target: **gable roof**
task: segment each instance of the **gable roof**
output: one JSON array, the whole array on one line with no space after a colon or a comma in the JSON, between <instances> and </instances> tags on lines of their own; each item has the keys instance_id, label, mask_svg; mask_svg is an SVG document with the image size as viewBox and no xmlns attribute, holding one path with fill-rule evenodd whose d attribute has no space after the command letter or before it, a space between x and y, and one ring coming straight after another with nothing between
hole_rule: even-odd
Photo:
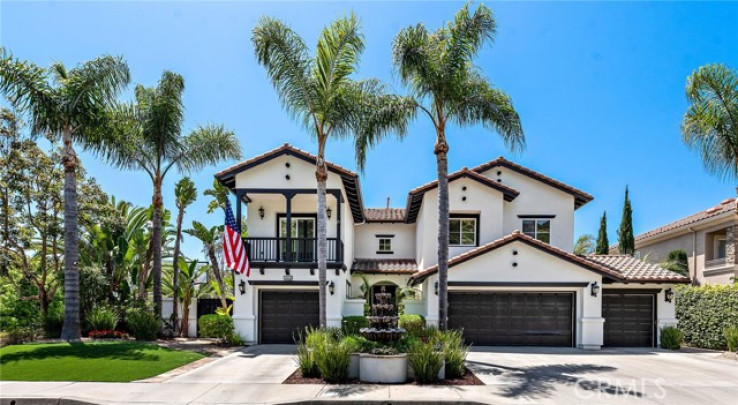
<instances>
[{"instance_id":1,"label":"gable roof","mask_svg":"<svg viewBox=\"0 0 738 405\"><path fill-rule=\"evenodd\" d=\"M623 281L623 275L619 272L611 268L589 260L583 257L572 254L535 239L516 230L512 233L504 237L465 252L452 258L448 263L449 269L457 265L482 255L516 241L521 242L572 263L581 267L599 274L614 281ZM435 265L413 275L410 281L414 284L421 282L438 271L438 266Z\"/></svg>"},{"instance_id":2,"label":"gable roof","mask_svg":"<svg viewBox=\"0 0 738 405\"><path fill-rule=\"evenodd\" d=\"M215 174L215 178L222 184L233 192L235 192L235 177L237 174L285 155L292 156L314 165L317 160L317 156L300 149L296 148L286 142L280 147L267 152L232 166ZM333 163L325 161L329 171L339 175L342 181L351 211L354 222L359 223L364 221L364 212L359 179L358 175L354 172Z\"/></svg>"},{"instance_id":3,"label":"gable roof","mask_svg":"<svg viewBox=\"0 0 738 405\"><path fill-rule=\"evenodd\" d=\"M404 222L405 218L405 214L406 210L401 208L368 208L364 210L364 214L366 222L383 223Z\"/></svg>"},{"instance_id":4,"label":"gable roof","mask_svg":"<svg viewBox=\"0 0 738 405\"><path fill-rule=\"evenodd\" d=\"M512 162L501 156L491 161L472 168L475 173L482 173L496 167L504 167L543 183L573 196L575 200L575 209L593 200L593 196L583 191L544 175L538 172Z\"/></svg>"},{"instance_id":5,"label":"gable roof","mask_svg":"<svg viewBox=\"0 0 738 405\"><path fill-rule=\"evenodd\" d=\"M460 170L450 174L447 176L449 183L462 177L471 179L486 186L501 192L505 201L511 201L519 195L519 191L500 183L469 169L465 167ZM415 188L409 192L406 205L406 214L405 223L413 223L417 220L417 215L421 207L424 194L429 191L438 187L438 179Z\"/></svg>"},{"instance_id":6,"label":"gable roof","mask_svg":"<svg viewBox=\"0 0 738 405\"><path fill-rule=\"evenodd\" d=\"M415 259L368 259L356 258L351 267L351 272L359 272L371 274L411 274L417 272L417 264Z\"/></svg>"},{"instance_id":7,"label":"gable roof","mask_svg":"<svg viewBox=\"0 0 738 405\"><path fill-rule=\"evenodd\" d=\"M691 282L689 278L667 269L657 264L647 262L633 257L629 255L585 255L586 259L607 267L612 269L622 274L626 281L637 282L665 282L686 283Z\"/></svg>"},{"instance_id":8,"label":"gable roof","mask_svg":"<svg viewBox=\"0 0 738 405\"><path fill-rule=\"evenodd\" d=\"M650 230L635 237L636 242L645 241L661 234L699 223L720 216L738 213L738 199L734 198L729 198L722 201L717 205L707 209L667 224L663 226ZM611 247L611 249L617 247L617 243Z\"/></svg>"}]
</instances>

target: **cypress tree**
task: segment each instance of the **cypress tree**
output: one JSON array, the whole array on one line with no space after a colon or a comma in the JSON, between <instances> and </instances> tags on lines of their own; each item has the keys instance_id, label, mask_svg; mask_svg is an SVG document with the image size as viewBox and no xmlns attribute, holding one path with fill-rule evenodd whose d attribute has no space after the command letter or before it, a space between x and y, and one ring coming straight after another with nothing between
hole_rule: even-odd
<instances>
[{"instance_id":1,"label":"cypress tree","mask_svg":"<svg viewBox=\"0 0 738 405\"><path fill-rule=\"evenodd\" d=\"M595 254L604 255L609 253L609 242L607 232L607 225L606 210L601 218L595 250Z\"/></svg>"},{"instance_id":2,"label":"cypress tree","mask_svg":"<svg viewBox=\"0 0 738 405\"><path fill-rule=\"evenodd\" d=\"M630 200L628 187L626 185L625 198L622 217L619 229L618 230L618 247L621 254L633 255L635 250L635 244L633 232L632 217L632 209Z\"/></svg>"}]
</instances>

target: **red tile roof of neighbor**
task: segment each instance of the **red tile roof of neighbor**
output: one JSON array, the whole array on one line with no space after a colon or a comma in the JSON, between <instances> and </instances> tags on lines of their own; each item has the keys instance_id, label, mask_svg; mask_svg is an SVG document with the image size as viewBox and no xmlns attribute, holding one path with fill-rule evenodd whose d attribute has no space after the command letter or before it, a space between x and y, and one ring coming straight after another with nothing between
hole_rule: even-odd
<instances>
[{"instance_id":1,"label":"red tile roof of neighbor","mask_svg":"<svg viewBox=\"0 0 738 405\"><path fill-rule=\"evenodd\" d=\"M496 159L473 168L471 170L478 173L482 173L493 168L502 166L542 182L574 196L575 198L575 209L595 199L592 195L547 176L541 173L512 162L501 156Z\"/></svg>"},{"instance_id":2,"label":"red tile roof of neighbor","mask_svg":"<svg viewBox=\"0 0 738 405\"><path fill-rule=\"evenodd\" d=\"M399 208L368 208L364 210L364 215L367 222L404 222L405 218L405 209Z\"/></svg>"},{"instance_id":3,"label":"red tile roof of neighbor","mask_svg":"<svg viewBox=\"0 0 738 405\"><path fill-rule=\"evenodd\" d=\"M664 282L687 283L690 279L670 270L664 268L657 264L647 262L633 257L629 255L585 255L586 259L607 267L619 272L624 276L627 281L653 281Z\"/></svg>"},{"instance_id":4,"label":"red tile roof of neighbor","mask_svg":"<svg viewBox=\"0 0 738 405\"><path fill-rule=\"evenodd\" d=\"M698 223L725 214L731 213L738 214L738 199L734 198L729 198L722 201L717 205L665 225L648 231L644 233L640 234L635 237L636 242L642 241L667 232ZM617 243L610 248L613 249L617 247Z\"/></svg>"},{"instance_id":5,"label":"red tile roof of neighbor","mask_svg":"<svg viewBox=\"0 0 738 405\"><path fill-rule=\"evenodd\" d=\"M417 272L417 264L415 259L368 259L356 258L351 267L352 272L391 274L411 274Z\"/></svg>"}]
</instances>

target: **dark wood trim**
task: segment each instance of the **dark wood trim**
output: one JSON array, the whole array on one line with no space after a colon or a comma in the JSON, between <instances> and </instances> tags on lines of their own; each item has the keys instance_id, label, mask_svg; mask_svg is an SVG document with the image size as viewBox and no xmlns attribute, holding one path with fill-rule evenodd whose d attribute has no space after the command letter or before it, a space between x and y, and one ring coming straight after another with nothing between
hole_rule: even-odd
<instances>
[{"instance_id":1,"label":"dark wood trim","mask_svg":"<svg viewBox=\"0 0 738 405\"><path fill-rule=\"evenodd\" d=\"M517 217L521 219L552 219L556 217L556 215L546 214L544 215L518 215Z\"/></svg>"},{"instance_id":2,"label":"dark wood trim","mask_svg":"<svg viewBox=\"0 0 738 405\"><path fill-rule=\"evenodd\" d=\"M602 294L625 294L623 295L632 294L642 294L640 295L656 294L660 293L663 289L601 289Z\"/></svg>"},{"instance_id":3,"label":"dark wood trim","mask_svg":"<svg viewBox=\"0 0 738 405\"><path fill-rule=\"evenodd\" d=\"M317 262L260 262L252 261L252 268L268 269L266 268L272 269L276 268L281 269L288 267L292 269L311 269L317 268ZM343 263L337 262L333 262L327 261L327 269L342 269L347 266Z\"/></svg>"},{"instance_id":4,"label":"dark wood trim","mask_svg":"<svg viewBox=\"0 0 738 405\"><path fill-rule=\"evenodd\" d=\"M569 288L571 287L580 288L589 286L590 282L486 282L478 281L480 282L472 281L448 281L448 287L565 287ZM535 291L528 291L534 294ZM547 291L540 291L544 293ZM502 292L508 292L507 290Z\"/></svg>"},{"instance_id":5,"label":"dark wood trim","mask_svg":"<svg viewBox=\"0 0 738 405\"><path fill-rule=\"evenodd\" d=\"M318 281L294 281L272 280L249 280L249 285L258 286L316 286L320 285Z\"/></svg>"},{"instance_id":6,"label":"dark wood trim","mask_svg":"<svg viewBox=\"0 0 738 405\"><path fill-rule=\"evenodd\" d=\"M393 234L375 234L375 237L380 238L393 238L396 236Z\"/></svg>"},{"instance_id":7,"label":"dark wood trim","mask_svg":"<svg viewBox=\"0 0 738 405\"><path fill-rule=\"evenodd\" d=\"M392 251L376 251L376 254L394 254L394 252Z\"/></svg>"},{"instance_id":8,"label":"dark wood trim","mask_svg":"<svg viewBox=\"0 0 738 405\"><path fill-rule=\"evenodd\" d=\"M475 219L476 221L475 238L475 242L474 247L478 247L480 242L480 230L481 226L480 215L479 213L474 214L454 213L449 213L449 220L454 219ZM472 245L455 245L449 244L449 247L472 247ZM450 223L449 225L449 233L450 231Z\"/></svg>"}]
</instances>

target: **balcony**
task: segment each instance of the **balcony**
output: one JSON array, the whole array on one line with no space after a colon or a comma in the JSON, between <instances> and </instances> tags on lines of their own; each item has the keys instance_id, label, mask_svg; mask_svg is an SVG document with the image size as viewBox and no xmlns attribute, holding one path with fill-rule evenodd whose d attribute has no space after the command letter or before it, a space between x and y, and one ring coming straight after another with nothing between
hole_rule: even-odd
<instances>
[{"instance_id":1,"label":"balcony","mask_svg":"<svg viewBox=\"0 0 738 405\"><path fill-rule=\"evenodd\" d=\"M253 267L270 268L278 267L313 268L317 268L317 238L291 238L265 237L249 237L244 239L249 259ZM327 268L337 268L343 267L343 242L337 238L327 238Z\"/></svg>"}]
</instances>

